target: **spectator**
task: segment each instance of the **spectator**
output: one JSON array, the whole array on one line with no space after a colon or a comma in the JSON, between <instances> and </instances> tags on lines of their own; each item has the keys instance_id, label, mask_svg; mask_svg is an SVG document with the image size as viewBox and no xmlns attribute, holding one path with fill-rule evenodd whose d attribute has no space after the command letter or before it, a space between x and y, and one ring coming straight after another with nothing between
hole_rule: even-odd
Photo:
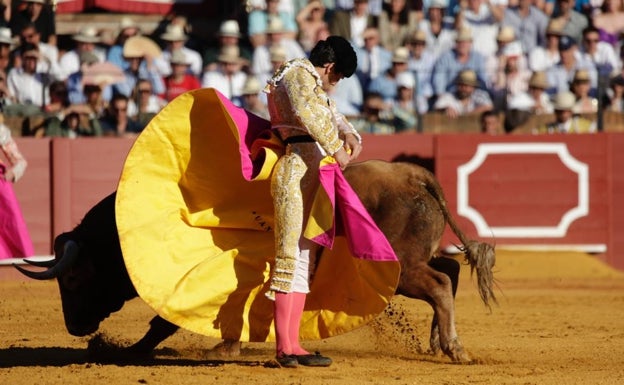
<instances>
[{"instance_id":1,"label":"spectator","mask_svg":"<svg viewBox=\"0 0 624 385\"><path fill-rule=\"evenodd\" d=\"M281 21L285 38L296 41L297 27L293 14L279 10L279 0L266 0L266 5L265 9L257 9L250 12L248 18L248 33L250 42L254 48L267 44L267 31L269 27L271 19L277 19Z\"/></svg>"},{"instance_id":2,"label":"spectator","mask_svg":"<svg viewBox=\"0 0 624 385\"><path fill-rule=\"evenodd\" d=\"M610 83L609 104L607 108L608 111L620 112L620 113L624 112L624 78L621 74L616 76L611 79Z\"/></svg>"},{"instance_id":3,"label":"spectator","mask_svg":"<svg viewBox=\"0 0 624 385\"><path fill-rule=\"evenodd\" d=\"M539 9L533 5L533 0L518 0L516 5L510 6L505 9L504 18L501 24L512 27L522 46L523 51L527 53L531 52L537 47L542 47L546 46L546 32L549 21L548 17Z\"/></svg>"},{"instance_id":4,"label":"spectator","mask_svg":"<svg viewBox=\"0 0 624 385\"><path fill-rule=\"evenodd\" d=\"M530 75L524 54L522 50L521 44L516 38L513 28L506 26L500 28L496 39L497 43L497 49L495 53L487 58L486 67L486 73L489 75L486 83L489 88L493 88L495 92L506 88L509 83L506 71L512 69L521 74L526 74L524 81L525 88L522 91L526 90L526 82ZM508 62L513 60L513 64Z\"/></svg>"},{"instance_id":5,"label":"spectator","mask_svg":"<svg viewBox=\"0 0 624 385\"><path fill-rule=\"evenodd\" d=\"M127 16L123 16L119 24L119 31L112 46L107 50L106 60L116 65L124 70L128 68L129 64L124 58L123 53L123 48L126 41L131 37L140 35L141 31L139 25L131 18Z\"/></svg>"},{"instance_id":6,"label":"spectator","mask_svg":"<svg viewBox=\"0 0 624 385\"><path fill-rule=\"evenodd\" d=\"M12 1L10 0L1 0L0 3L0 28L7 27L11 28L10 27L10 23L12 11Z\"/></svg>"},{"instance_id":7,"label":"spectator","mask_svg":"<svg viewBox=\"0 0 624 385\"><path fill-rule=\"evenodd\" d=\"M436 102L433 110L444 111L447 116L454 119L461 115L472 114L479 114L487 110L493 109L493 103L488 93L482 89L478 89L479 83L477 77L476 72L472 70L462 70L457 77L456 82L456 90L452 93L446 93L441 95Z\"/></svg>"},{"instance_id":8,"label":"spectator","mask_svg":"<svg viewBox=\"0 0 624 385\"><path fill-rule=\"evenodd\" d=\"M281 46L284 50L286 56L286 60L290 60L296 58L302 58L306 56L302 48L297 42L286 35L282 22L276 18L272 18L266 30L267 40L267 44L258 46L254 49L252 63L252 72L257 75L270 71L271 64L269 62L270 54L269 49L273 46Z\"/></svg>"},{"instance_id":9,"label":"spectator","mask_svg":"<svg viewBox=\"0 0 624 385\"><path fill-rule=\"evenodd\" d=\"M381 46L378 29L371 27L365 30L363 34L364 42L364 47L356 48L357 60L357 64L356 75L360 82L363 89L367 89L371 81L387 71L392 66L392 53Z\"/></svg>"},{"instance_id":10,"label":"spectator","mask_svg":"<svg viewBox=\"0 0 624 385\"><path fill-rule=\"evenodd\" d=\"M504 15L503 11L504 7L500 6L489 0L467 0L466 5L458 15L460 28L470 28L474 37L478 37L478 43L473 47L476 51L487 57L495 52L496 48L496 37L500 27L500 23L503 19Z\"/></svg>"},{"instance_id":11,"label":"spectator","mask_svg":"<svg viewBox=\"0 0 624 385\"><path fill-rule=\"evenodd\" d=\"M120 93L131 99L134 90L141 79L146 79L151 83L151 87L155 95L160 95L165 92L165 88L163 80L158 71L156 65L156 60L152 55L152 53L142 49L134 44L129 44L130 40L125 43L123 54L125 59L128 63L128 67L123 72L124 76L124 80L113 84L113 89L114 93ZM171 68L170 63L166 65ZM165 56L165 52L163 52L162 56ZM171 57L168 53L166 56ZM185 50L185 56L187 51Z\"/></svg>"},{"instance_id":12,"label":"spectator","mask_svg":"<svg viewBox=\"0 0 624 385\"><path fill-rule=\"evenodd\" d=\"M7 109L14 103L14 99L9 90L7 83L7 75L4 70L0 69L0 113L6 114Z\"/></svg>"},{"instance_id":13,"label":"spectator","mask_svg":"<svg viewBox=\"0 0 624 385\"><path fill-rule=\"evenodd\" d=\"M519 42L515 41L504 46L503 51L500 57L499 66L496 70L496 76L494 83L491 87L491 92L495 101L502 104L495 106L499 109L504 109L505 107L503 103L507 103L517 95L525 93L528 88L528 83L531 73L527 68L525 59Z\"/></svg>"},{"instance_id":14,"label":"spectator","mask_svg":"<svg viewBox=\"0 0 624 385\"><path fill-rule=\"evenodd\" d=\"M599 75L609 78L612 73L620 69L621 65L615 51L612 46L608 43L600 41L600 31L591 25L583 30L583 40L581 52L585 60L593 62Z\"/></svg>"},{"instance_id":15,"label":"spectator","mask_svg":"<svg viewBox=\"0 0 624 385\"><path fill-rule=\"evenodd\" d=\"M590 96L590 77L587 70L580 69L576 71L571 85L570 86L570 91L576 96L576 103L573 109L574 112L579 114L596 113L598 109L598 100L594 97Z\"/></svg>"},{"instance_id":16,"label":"spectator","mask_svg":"<svg viewBox=\"0 0 624 385\"><path fill-rule=\"evenodd\" d=\"M472 43L473 39L471 30L466 28L461 28L458 33L454 49L442 53L435 63L432 78L432 84L435 96L451 91L454 87L454 82L459 72L465 69L471 69L476 73L479 83L485 86L485 79L487 79L487 75L485 71L485 57L472 49Z\"/></svg>"},{"instance_id":17,"label":"spectator","mask_svg":"<svg viewBox=\"0 0 624 385\"><path fill-rule=\"evenodd\" d=\"M445 19L445 10L447 7L447 0L431 0L428 8L426 12L427 17L419 22L418 27L426 33L427 39L427 45L431 50L433 55L433 59L437 59L442 53L452 49L455 43L455 38L456 34L454 26Z\"/></svg>"},{"instance_id":18,"label":"spectator","mask_svg":"<svg viewBox=\"0 0 624 385\"><path fill-rule=\"evenodd\" d=\"M560 61L559 48L559 41L563 33L563 23L559 20L551 20L548 24L546 32L546 42L545 46L538 46L533 50L528 53L529 67L532 71L546 71L552 67Z\"/></svg>"},{"instance_id":19,"label":"spectator","mask_svg":"<svg viewBox=\"0 0 624 385\"><path fill-rule=\"evenodd\" d=\"M30 24L26 24L20 32L20 45L27 43L36 44L41 55L41 60L38 61L38 72L44 73L48 73L56 79L62 79L62 73L59 66L59 55L58 48L55 46L41 41L40 34L37 30L35 24L31 23ZM15 67L22 64L15 63ZM0 38L2 34L0 30ZM19 48L15 51L19 52Z\"/></svg>"},{"instance_id":20,"label":"spectator","mask_svg":"<svg viewBox=\"0 0 624 385\"><path fill-rule=\"evenodd\" d=\"M87 26L71 37L75 43L75 48L63 54L59 60L59 65L61 69L61 79L63 80L68 78L72 74L79 71L81 66L80 59L80 55L85 52L89 52L93 54L98 58L98 62L103 62L105 59L105 52L95 46L100 40L97 29L91 26Z\"/></svg>"},{"instance_id":21,"label":"spectator","mask_svg":"<svg viewBox=\"0 0 624 385\"><path fill-rule=\"evenodd\" d=\"M80 106L75 106L67 110L65 114L48 118L45 124L45 137L63 137L73 139L79 137L87 137L102 136L101 129L98 119L92 118L88 119L88 125L85 125L81 115L88 114L88 110L84 110L84 107Z\"/></svg>"},{"instance_id":22,"label":"spectator","mask_svg":"<svg viewBox=\"0 0 624 385\"><path fill-rule=\"evenodd\" d=\"M201 83L202 87L211 87L216 89L237 105L240 106L241 102L240 98L242 94L242 90L247 76L241 69L243 61L240 56L238 48L234 46L227 46L222 48L222 52L218 58L219 66L217 70L204 73Z\"/></svg>"},{"instance_id":23,"label":"spectator","mask_svg":"<svg viewBox=\"0 0 624 385\"><path fill-rule=\"evenodd\" d=\"M163 77L169 76L172 70L170 64L171 55L174 50L182 50L190 64L190 72L198 77L203 73L202 59L200 54L196 51L185 46L185 44L188 39L183 27L177 24L171 24L167 26L165 33L164 33L159 37L165 42L165 46L160 57L154 59L155 70Z\"/></svg>"},{"instance_id":24,"label":"spectator","mask_svg":"<svg viewBox=\"0 0 624 385\"><path fill-rule=\"evenodd\" d=\"M15 66L15 58L12 59L12 55L11 50L13 42L10 29L5 27L0 27L0 69L6 72L10 70L10 68Z\"/></svg>"},{"instance_id":25,"label":"spectator","mask_svg":"<svg viewBox=\"0 0 624 385\"><path fill-rule=\"evenodd\" d=\"M395 131L392 120L392 117L387 104L384 101L382 95L372 92L365 96L362 115L358 118L351 121L358 132L364 133L381 134L393 134Z\"/></svg>"},{"instance_id":26,"label":"spectator","mask_svg":"<svg viewBox=\"0 0 624 385\"><path fill-rule=\"evenodd\" d=\"M566 36L562 36L559 41L560 62L548 70L547 74L550 86L549 93L554 94L569 91L569 86L572 82L576 71L580 69L584 69L588 71L590 78L591 89L597 88L597 73L595 68L593 62L582 57L578 54L576 41L570 37Z\"/></svg>"},{"instance_id":27,"label":"spectator","mask_svg":"<svg viewBox=\"0 0 624 385\"><path fill-rule=\"evenodd\" d=\"M310 52L317 42L318 31L324 28L328 28L328 25L325 20L325 8L323 4L320 0L309 0L307 4L299 12L296 17L299 32L297 38L298 42L306 54Z\"/></svg>"},{"instance_id":28,"label":"spectator","mask_svg":"<svg viewBox=\"0 0 624 385\"><path fill-rule=\"evenodd\" d=\"M185 55L180 49L172 53L170 62L173 73L164 79L165 92L159 96L168 102L174 99L178 96L188 91L201 88L201 84L198 78L188 72L188 68L190 64ZM150 93L151 91L151 84L150 86Z\"/></svg>"},{"instance_id":29,"label":"spectator","mask_svg":"<svg viewBox=\"0 0 624 385\"><path fill-rule=\"evenodd\" d=\"M532 132L538 134L569 133L592 133L596 132L596 124L590 120L574 115L573 110L576 100L574 94L568 91L559 93L556 95L554 103L555 115L555 120L537 128Z\"/></svg>"},{"instance_id":30,"label":"spectator","mask_svg":"<svg viewBox=\"0 0 624 385\"><path fill-rule=\"evenodd\" d=\"M83 89L85 85L84 78L84 71L90 66L99 62L98 57L92 52L86 51L81 53L79 59L80 63L80 67L79 71L70 74L66 81L70 103L75 104L82 104L86 102L84 91ZM104 88L103 94L104 100L110 100L112 93L112 89L110 85L100 85Z\"/></svg>"},{"instance_id":31,"label":"spectator","mask_svg":"<svg viewBox=\"0 0 624 385\"><path fill-rule=\"evenodd\" d=\"M255 76L259 81L262 86L266 85L268 81L286 60L286 53L284 48L278 45L269 47L269 56L270 68L266 71L259 74L255 74ZM263 103L267 104L267 95L263 92L260 96Z\"/></svg>"},{"instance_id":32,"label":"spectator","mask_svg":"<svg viewBox=\"0 0 624 385\"><path fill-rule=\"evenodd\" d=\"M363 34L366 29L372 27L376 27L377 22L375 17L370 13L368 0L353 0L353 9L349 10L337 10L334 12L330 22L330 30L331 34L340 36L350 41L354 47L363 47L364 43L363 38Z\"/></svg>"},{"instance_id":33,"label":"spectator","mask_svg":"<svg viewBox=\"0 0 624 385\"><path fill-rule=\"evenodd\" d=\"M17 12L13 12L10 19L11 30L13 35L18 35L26 24L34 23L41 36L41 41L56 46L57 44L56 27L55 12L50 3L45 0L26 0L20 2L25 4L24 9L16 8Z\"/></svg>"},{"instance_id":34,"label":"spectator","mask_svg":"<svg viewBox=\"0 0 624 385\"><path fill-rule=\"evenodd\" d=\"M218 41L217 45L210 45L204 52L203 58L204 72L216 70L218 65L217 58L222 48L226 46L235 46L239 48L240 54L246 61L251 62L252 58L252 52L242 43L240 30L238 22L235 20L227 20L221 23L219 31L217 34Z\"/></svg>"},{"instance_id":35,"label":"spectator","mask_svg":"<svg viewBox=\"0 0 624 385\"><path fill-rule=\"evenodd\" d=\"M408 70L408 63L410 54L408 49L404 47L399 47L393 52L392 65L383 75L377 77L371 81L366 92L380 93L386 102L390 102L396 97L397 89L396 79L399 74Z\"/></svg>"},{"instance_id":36,"label":"spectator","mask_svg":"<svg viewBox=\"0 0 624 385\"><path fill-rule=\"evenodd\" d=\"M381 41L381 45L385 48L391 51L404 45L411 33L417 29L418 22L416 13L411 11L406 0L390 0L389 2L385 2L381 13L379 16L378 26L380 33Z\"/></svg>"},{"instance_id":37,"label":"spectator","mask_svg":"<svg viewBox=\"0 0 624 385\"><path fill-rule=\"evenodd\" d=\"M549 96L546 91L549 87L549 84L547 78L546 73L542 71L537 71L532 74L529 80L529 85L528 94L531 98L533 102L530 110L532 113L537 115L542 114L550 114L554 112L554 109Z\"/></svg>"},{"instance_id":38,"label":"spectator","mask_svg":"<svg viewBox=\"0 0 624 385\"><path fill-rule=\"evenodd\" d=\"M140 124L129 118L128 113L128 108L129 100L127 96L120 94L114 95L105 111L104 115L99 120L103 136L130 137L135 137L143 130Z\"/></svg>"},{"instance_id":39,"label":"spectator","mask_svg":"<svg viewBox=\"0 0 624 385\"><path fill-rule=\"evenodd\" d=\"M414 75L411 72L407 71L400 73L397 77L397 93L396 97L391 104L391 111L393 118L393 124L395 128L395 132L412 131L416 129L418 112L416 106L416 100L414 92L416 84Z\"/></svg>"},{"instance_id":40,"label":"spectator","mask_svg":"<svg viewBox=\"0 0 624 385\"><path fill-rule=\"evenodd\" d=\"M480 116L481 132L485 134L492 135L499 135L504 134L504 131L501 122L500 114L493 110L487 110L482 112Z\"/></svg>"},{"instance_id":41,"label":"spectator","mask_svg":"<svg viewBox=\"0 0 624 385\"><path fill-rule=\"evenodd\" d=\"M556 7L552 15L552 19L560 19L563 23L563 34L572 38L576 41L580 41L582 38L582 32L588 25L588 19L582 14L573 9L575 2L572 0L556 0Z\"/></svg>"},{"instance_id":42,"label":"spectator","mask_svg":"<svg viewBox=\"0 0 624 385\"><path fill-rule=\"evenodd\" d=\"M408 68L415 80L415 88L418 110L420 114L426 113L428 109L428 101L433 95L433 91L430 80L435 62L434 54L430 51L426 41L426 33L422 30L417 30L412 34L408 40L408 46L410 50L410 57L408 63Z\"/></svg>"},{"instance_id":43,"label":"spectator","mask_svg":"<svg viewBox=\"0 0 624 385\"><path fill-rule=\"evenodd\" d=\"M328 93L335 102L337 111L343 115L350 117L359 115L363 101L363 90L357 76L350 76L352 77L344 78L335 85Z\"/></svg>"},{"instance_id":44,"label":"spectator","mask_svg":"<svg viewBox=\"0 0 624 385\"><path fill-rule=\"evenodd\" d=\"M261 88L260 83L256 77L250 74L247 78L243 86L242 92L242 107L246 110L256 115L268 120L270 118L267 106L260 98Z\"/></svg>"},{"instance_id":45,"label":"spectator","mask_svg":"<svg viewBox=\"0 0 624 385\"><path fill-rule=\"evenodd\" d=\"M23 176L27 166L27 162L24 158L15 142L11 136L11 131L4 123L0 123L0 149L8 161L8 165L4 163L0 159L0 213L2 213L3 222L0 228L0 259L31 257L34 253L32 242L17 199L13 190L12 183L16 182Z\"/></svg>"},{"instance_id":46,"label":"spectator","mask_svg":"<svg viewBox=\"0 0 624 385\"><path fill-rule=\"evenodd\" d=\"M12 68L8 74L8 87L10 92L14 97L17 103L21 105L26 109L25 114L29 114L39 113L42 107L48 104L49 100L46 89L47 85L47 79L45 75L37 72L37 65L40 55L37 47L33 44L28 43L21 46L21 53L22 67L18 68Z\"/></svg>"},{"instance_id":47,"label":"spectator","mask_svg":"<svg viewBox=\"0 0 624 385\"><path fill-rule=\"evenodd\" d=\"M624 3L620 0L603 0L598 12L592 16L593 25L599 30L600 36L600 40L609 43L616 49L617 49L620 43L620 37L621 33L624 29Z\"/></svg>"},{"instance_id":48,"label":"spectator","mask_svg":"<svg viewBox=\"0 0 624 385\"><path fill-rule=\"evenodd\" d=\"M154 94L151 82L147 79L139 79L136 84L131 97L128 102L128 117L138 123L142 130L157 113L168 103L158 95Z\"/></svg>"}]
</instances>

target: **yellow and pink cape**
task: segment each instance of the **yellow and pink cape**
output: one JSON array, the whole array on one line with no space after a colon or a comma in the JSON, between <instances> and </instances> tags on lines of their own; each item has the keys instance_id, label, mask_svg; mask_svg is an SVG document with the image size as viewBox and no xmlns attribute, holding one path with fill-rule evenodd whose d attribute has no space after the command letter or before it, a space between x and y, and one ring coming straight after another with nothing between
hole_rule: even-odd
<instances>
[{"instance_id":1,"label":"yellow and pink cape","mask_svg":"<svg viewBox=\"0 0 624 385\"><path fill-rule=\"evenodd\" d=\"M126 267L139 294L160 316L184 328L210 337L260 342L274 339L273 304L265 295L274 256L273 209L270 193L270 177L274 164L283 151L283 144L271 131L269 122L233 105L229 100L213 89L200 89L183 94L167 105L150 123L137 139L126 160L118 188L116 204L116 219ZM352 330L372 319L385 308L396 287L400 270L398 261L387 240L372 220L332 159L327 157L320 168L321 187L317 194L304 236L324 246L307 301L301 325L301 339L325 338Z\"/></svg>"}]
</instances>

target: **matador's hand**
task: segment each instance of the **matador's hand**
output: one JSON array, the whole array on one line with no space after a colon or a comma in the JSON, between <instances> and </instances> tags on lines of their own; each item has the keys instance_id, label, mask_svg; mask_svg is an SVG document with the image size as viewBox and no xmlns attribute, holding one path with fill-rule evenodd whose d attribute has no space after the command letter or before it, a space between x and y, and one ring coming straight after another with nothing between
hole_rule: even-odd
<instances>
[{"instance_id":1,"label":"matador's hand","mask_svg":"<svg viewBox=\"0 0 624 385\"><path fill-rule=\"evenodd\" d=\"M362 146L358 139L354 134L350 133L345 133L344 147L350 155L350 161L354 160L358 157L362 150Z\"/></svg>"}]
</instances>

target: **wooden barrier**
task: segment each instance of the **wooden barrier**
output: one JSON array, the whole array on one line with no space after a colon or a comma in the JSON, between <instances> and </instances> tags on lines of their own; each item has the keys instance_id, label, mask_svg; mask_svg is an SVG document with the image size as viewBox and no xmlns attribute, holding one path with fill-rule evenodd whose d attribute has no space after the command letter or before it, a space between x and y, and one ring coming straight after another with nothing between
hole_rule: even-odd
<instances>
[{"instance_id":1,"label":"wooden barrier","mask_svg":"<svg viewBox=\"0 0 624 385\"><path fill-rule=\"evenodd\" d=\"M574 248L601 253L601 257L614 266L624 269L624 184L624 155L619 151L624 145L624 133L600 133L593 135L522 135L492 136L476 134L446 135L415 134L364 136L364 151L361 159L409 160L421 163L431 162L444 189L451 210L469 236L496 242L498 247ZM44 139L18 138L18 144L30 163L25 177L15 187L38 254L50 254L52 238L59 233L71 229L93 205L115 189L126 154L133 143L132 139ZM457 241L447 232L443 246L449 246Z\"/></svg>"}]
</instances>

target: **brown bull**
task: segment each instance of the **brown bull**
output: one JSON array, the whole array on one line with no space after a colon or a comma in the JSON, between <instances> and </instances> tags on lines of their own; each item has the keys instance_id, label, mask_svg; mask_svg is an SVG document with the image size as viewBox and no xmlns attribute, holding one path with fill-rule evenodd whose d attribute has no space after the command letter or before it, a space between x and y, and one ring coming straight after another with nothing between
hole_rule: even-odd
<instances>
[{"instance_id":1,"label":"brown bull","mask_svg":"<svg viewBox=\"0 0 624 385\"><path fill-rule=\"evenodd\" d=\"M435 313L431 331L431 345L434 352L441 349L454 361L465 362L470 360L457 338L454 321L454 297L460 265L452 258L433 258L447 222L462 243L467 261L477 273L481 297L487 306L490 299L495 300L492 290L492 268L494 264L494 248L490 245L468 240L458 228L446 207L441 188L431 173L419 166L408 163L390 163L379 161L370 161L351 165L345 171L345 176L390 242L401 262L402 270L397 294L426 301L433 307ZM89 210L80 224L70 232L59 235L55 240L55 260L43 263L29 263L49 268L45 271L35 272L16 266L21 272L34 279L58 279L67 330L73 335L82 336L96 332L101 321L121 308L124 302L137 295L125 269L115 223L115 194L113 193ZM115 358L124 360L147 355L161 342L175 332L178 327L156 315L150 323L150 329L142 339L122 352L116 352ZM236 355L240 346L239 341L224 341L218 349L225 354Z\"/></svg>"}]
</instances>

